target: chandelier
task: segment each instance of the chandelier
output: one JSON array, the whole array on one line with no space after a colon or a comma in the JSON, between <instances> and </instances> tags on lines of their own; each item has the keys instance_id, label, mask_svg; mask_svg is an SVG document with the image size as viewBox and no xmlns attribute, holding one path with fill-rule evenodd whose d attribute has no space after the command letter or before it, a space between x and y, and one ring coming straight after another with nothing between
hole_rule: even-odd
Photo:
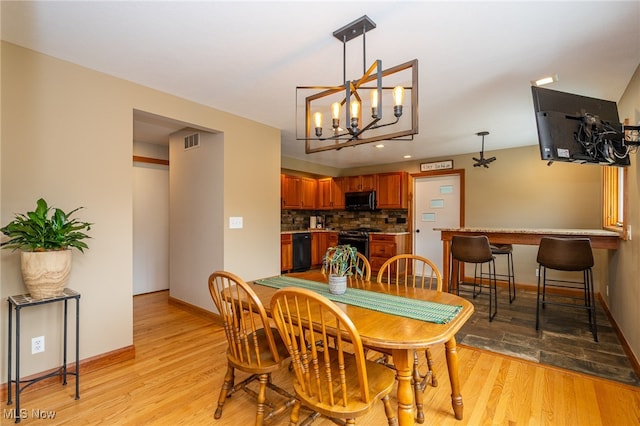
<instances>
[{"instance_id":1,"label":"chandelier","mask_svg":"<svg viewBox=\"0 0 640 426\"><path fill-rule=\"evenodd\" d=\"M333 36L343 43L343 84L338 86L296 86L296 140L305 140L305 150L307 154L380 141L385 140L413 140L413 135L418 134L418 63L417 59L383 70L381 60L376 60L367 69L366 64L366 32L376 27L375 23L366 15L333 32ZM354 80L346 80L346 43L361 35L363 40L363 75Z\"/></svg>"}]
</instances>

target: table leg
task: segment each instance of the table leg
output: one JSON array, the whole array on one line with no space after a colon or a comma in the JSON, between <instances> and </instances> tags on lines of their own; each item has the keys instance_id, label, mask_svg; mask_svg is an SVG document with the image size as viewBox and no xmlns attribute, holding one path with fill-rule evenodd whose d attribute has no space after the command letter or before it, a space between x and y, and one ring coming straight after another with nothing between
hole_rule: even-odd
<instances>
[{"instance_id":1,"label":"table leg","mask_svg":"<svg viewBox=\"0 0 640 426\"><path fill-rule=\"evenodd\" d=\"M456 420L463 420L463 404L458 373L459 365L455 337L453 337L445 343L447 364L452 392L451 396L452 400L452 405Z\"/></svg>"},{"instance_id":2,"label":"table leg","mask_svg":"<svg viewBox=\"0 0 640 426\"><path fill-rule=\"evenodd\" d=\"M442 270L443 278L443 291L447 292L449 291L450 273L450 255L451 241L447 240L443 240L443 272Z\"/></svg>"},{"instance_id":3,"label":"table leg","mask_svg":"<svg viewBox=\"0 0 640 426\"><path fill-rule=\"evenodd\" d=\"M398 412L398 422L399 426L414 425L414 401L412 381L413 363L413 350L406 350L398 349L392 351L393 361L397 374L398 387L397 388Z\"/></svg>"}]
</instances>

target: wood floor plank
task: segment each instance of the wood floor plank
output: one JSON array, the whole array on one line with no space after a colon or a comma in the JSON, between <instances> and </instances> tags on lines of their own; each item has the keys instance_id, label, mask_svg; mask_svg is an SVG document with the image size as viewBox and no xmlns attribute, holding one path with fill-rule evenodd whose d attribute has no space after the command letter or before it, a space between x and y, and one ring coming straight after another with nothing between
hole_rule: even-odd
<instances>
[{"instance_id":1,"label":"wood floor plank","mask_svg":"<svg viewBox=\"0 0 640 426\"><path fill-rule=\"evenodd\" d=\"M65 387L58 385L23 392L22 405L29 415L20 424L74 425L205 425L224 426L254 424L254 401L241 391L228 400L221 419L213 420L213 414L226 368L226 343L222 328L211 320L169 304L166 291L134 297L134 329L135 359L81 375L81 400L74 400L74 379ZM640 388L462 346L458 348L461 387L464 403L464 418L461 422L454 418L451 406L451 393L443 347L434 347L432 353L439 384L436 388L428 386L424 394L426 425L575 425L588 426L640 424ZM381 404L358 422L363 425L386 425L383 408ZM2 402L2 426L14 424L8 413L11 407ZM33 409L55 413L55 418L44 421L33 416ZM282 372L274 377L275 382L286 385L290 382L289 372ZM287 412L267 424L272 425L288 425ZM325 426L334 425L328 419L319 419L313 425ZM278 400L278 396L270 395L272 400ZM393 392L392 403L397 403Z\"/></svg>"}]
</instances>

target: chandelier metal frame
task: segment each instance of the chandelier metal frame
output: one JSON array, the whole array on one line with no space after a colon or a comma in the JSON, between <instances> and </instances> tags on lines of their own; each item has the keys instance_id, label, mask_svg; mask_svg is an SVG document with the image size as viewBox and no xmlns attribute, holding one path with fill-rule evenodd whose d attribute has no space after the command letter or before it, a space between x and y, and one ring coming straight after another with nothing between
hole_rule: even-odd
<instances>
[{"instance_id":1,"label":"chandelier metal frame","mask_svg":"<svg viewBox=\"0 0 640 426\"><path fill-rule=\"evenodd\" d=\"M382 70L382 60L376 60L366 69L366 32L376 27L375 23L366 15L335 31L332 35L343 43L343 84L338 86L296 86L296 109L298 122L302 106L298 103L304 98L304 136L300 137L296 126L296 140L305 140L305 150L308 154L385 140L413 140L413 135L418 134L418 63L416 59ZM361 35L363 39L363 75L355 80L346 80L346 43ZM393 108L393 119L383 123L383 100L390 100L393 91L402 86L402 95L408 92L410 110L403 120L403 103L396 103ZM330 112L337 103L340 107L337 115L334 111L328 134L324 135L322 125L314 121L314 114ZM370 106L371 116L365 124L362 104L365 92L369 94L375 90ZM350 106L354 100L358 102L358 110L353 112ZM389 132L374 130L388 128ZM396 85L389 85L389 81L395 81ZM329 107L330 100L336 101ZM340 123L343 116L344 122Z\"/></svg>"}]
</instances>

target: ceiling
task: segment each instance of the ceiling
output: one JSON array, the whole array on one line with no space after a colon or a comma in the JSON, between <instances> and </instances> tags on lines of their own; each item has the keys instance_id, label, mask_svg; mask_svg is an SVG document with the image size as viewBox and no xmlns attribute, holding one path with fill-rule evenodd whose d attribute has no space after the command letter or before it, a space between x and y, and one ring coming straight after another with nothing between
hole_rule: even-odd
<instances>
[{"instance_id":1,"label":"ceiling","mask_svg":"<svg viewBox=\"0 0 640 426\"><path fill-rule=\"evenodd\" d=\"M1 34L3 40L152 88L279 128L282 132L282 155L340 168L406 161L402 156L411 155L414 160L478 152L482 141L475 133L487 131L485 151L538 144L529 81L555 73L560 79L547 88L604 99L618 101L640 61L640 1L507 2L363 1L350 2L306 1L283 2L207 1L194 2L102 1L1 1ZM368 144L339 151L305 154L303 141L296 140L295 109L295 86L342 84L342 44L332 36L333 31L366 14L378 25L366 35L366 62L381 58L384 69L417 58L419 62L419 134L411 141L386 141L383 150ZM183 123L142 113L135 118L133 139L137 141L167 143L168 134L188 124L196 128L199 123ZM359 38L347 44L347 78L354 79L362 74L362 44Z\"/></svg>"}]
</instances>

